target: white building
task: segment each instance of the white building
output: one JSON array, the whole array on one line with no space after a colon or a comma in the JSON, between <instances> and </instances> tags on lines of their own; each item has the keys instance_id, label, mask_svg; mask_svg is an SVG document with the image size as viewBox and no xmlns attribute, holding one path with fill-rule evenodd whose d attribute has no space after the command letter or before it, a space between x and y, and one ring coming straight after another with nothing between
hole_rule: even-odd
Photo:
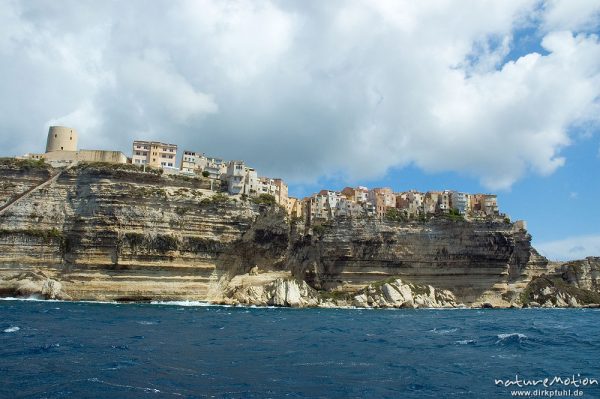
<instances>
[{"instance_id":1,"label":"white building","mask_svg":"<svg viewBox=\"0 0 600 399\"><path fill-rule=\"evenodd\" d=\"M367 213L367 212L362 205L343 196L337 203L336 207L334 212L336 217L356 217L361 215Z\"/></svg>"},{"instance_id":2,"label":"white building","mask_svg":"<svg viewBox=\"0 0 600 399\"><path fill-rule=\"evenodd\" d=\"M247 169L245 166L243 161L230 161L227 166L225 176L228 186L228 191L230 195L236 195L244 193L244 188Z\"/></svg>"},{"instance_id":3,"label":"white building","mask_svg":"<svg viewBox=\"0 0 600 399\"><path fill-rule=\"evenodd\" d=\"M464 215L468 213L470 209L470 199L468 194L462 192L452 191L450 194L450 204L452 208L456 209L459 213Z\"/></svg>"}]
</instances>

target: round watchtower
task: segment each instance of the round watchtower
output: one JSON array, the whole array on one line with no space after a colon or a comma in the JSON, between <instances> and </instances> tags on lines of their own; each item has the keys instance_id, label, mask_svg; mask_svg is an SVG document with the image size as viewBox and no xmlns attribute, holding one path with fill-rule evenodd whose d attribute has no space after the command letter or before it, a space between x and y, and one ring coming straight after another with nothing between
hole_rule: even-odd
<instances>
[{"instance_id":1,"label":"round watchtower","mask_svg":"<svg viewBox=\"0 0 600 399\"><path fill-rule=\"evenodd\" d=\"M61 151L77 151L78 139L78 135L76 130L72 128L61 126L51 126L49 129L47 141L46 152Z\"/></svg>"}]
</instances>

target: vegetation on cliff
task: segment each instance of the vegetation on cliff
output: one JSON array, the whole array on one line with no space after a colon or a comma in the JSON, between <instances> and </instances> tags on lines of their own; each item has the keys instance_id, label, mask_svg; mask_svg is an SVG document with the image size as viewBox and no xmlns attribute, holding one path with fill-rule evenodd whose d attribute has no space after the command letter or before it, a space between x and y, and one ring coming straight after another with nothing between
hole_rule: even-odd
<instances>
[{"instance_id":1,"label":"vegetation on cliff","mask_svg":"<svg viewBox=\"0 0 600 399\"><path fill-rule=\"evenodd\" d=\"M524 306L536 306L565 307L567 306L576 307L584 305L595 305L600 304L600 293L595 291L580 288L567 282L561 276L553 275L548 276L541 276L531 281L523 291L520 296L520 300Z\"/></svg>"}]
</instances>

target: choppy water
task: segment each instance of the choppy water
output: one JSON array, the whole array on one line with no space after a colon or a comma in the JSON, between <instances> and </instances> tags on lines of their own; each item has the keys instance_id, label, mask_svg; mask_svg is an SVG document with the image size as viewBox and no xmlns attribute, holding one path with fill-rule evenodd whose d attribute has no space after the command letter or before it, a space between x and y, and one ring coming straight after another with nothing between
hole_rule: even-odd
<instances>
[{"instance_id":1,"label":"choppy water","mask_svg":"<svg viewBox=\"0 0 600 399\"><path fill-rule=\"evenodd\" d=\"M530 379L576 375L600 379L600 310L369 310L242 308L148 304L106 304L0 300L0 398L168 398L172 397L263 398L297 397L302 398L509 398L512 388L495 386L494 379L514 379L515 374ZM600 397L600 387L594 385L581 388L585 398Z\"/></svg>"}]
</instances>

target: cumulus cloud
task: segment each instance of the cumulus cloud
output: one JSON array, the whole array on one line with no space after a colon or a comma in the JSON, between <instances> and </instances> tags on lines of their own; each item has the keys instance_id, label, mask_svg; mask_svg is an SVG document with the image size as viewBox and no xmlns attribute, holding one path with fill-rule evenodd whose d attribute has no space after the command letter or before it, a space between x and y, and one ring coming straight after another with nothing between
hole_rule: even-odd
<instances>
[{"instance_id":1,"label":"cumulus cloud","mask_svg":"<svg viewBox=\"0 0 600 399\"><path fill-rule=\"evenodd\" d=\"M568 1L550 0L544 4L544 11L543 28L547 30L597 30L600 19L600 0L572 0Z\"/></svg>"},{"instance_id":2,"label":"cumulus cloud","mask_svg":"<svg viewBox=\"0 0 600 399\"><path fill-rule=\"evenodd\" d=\"M528 173L549 175L566 162L560 151L574 140L570 127L585 124L597 127L600 103L600 44L596 35L598 2L482 1L468 6L454 1L434 3L406 1L291 2L203 1L108 2L75 1L61 3L8 1L0 12L0 54L4 79L0 83L0 129L16 134L0 134L0 153L8 155L43 149L45 128L56 121L79 128L81 147L116 147L128 153L131 139L149 138L179 143L180 147L232 159L244 159L264 174L280 176L294 182L310 182L328 174L355 181L380 177L391 168L413 164L427 171L455 171L472 176L491 188L507 188ZM533 27L540 49L511 59L517 31Z\"/></svg>"},{"instance_id":3,"label":"cumulus cloud","mask_svg":"<svg viewBox=\"0 0 600 399\"><path fill-rule=\"evenodd\" d=\"M563 261L582 259L589 256L600 256L600 236L594 235L589 235L587 236L568 237L564 239L540 243L535 245L539 252L550 260Z\"/></svg>"}]
</instances>

